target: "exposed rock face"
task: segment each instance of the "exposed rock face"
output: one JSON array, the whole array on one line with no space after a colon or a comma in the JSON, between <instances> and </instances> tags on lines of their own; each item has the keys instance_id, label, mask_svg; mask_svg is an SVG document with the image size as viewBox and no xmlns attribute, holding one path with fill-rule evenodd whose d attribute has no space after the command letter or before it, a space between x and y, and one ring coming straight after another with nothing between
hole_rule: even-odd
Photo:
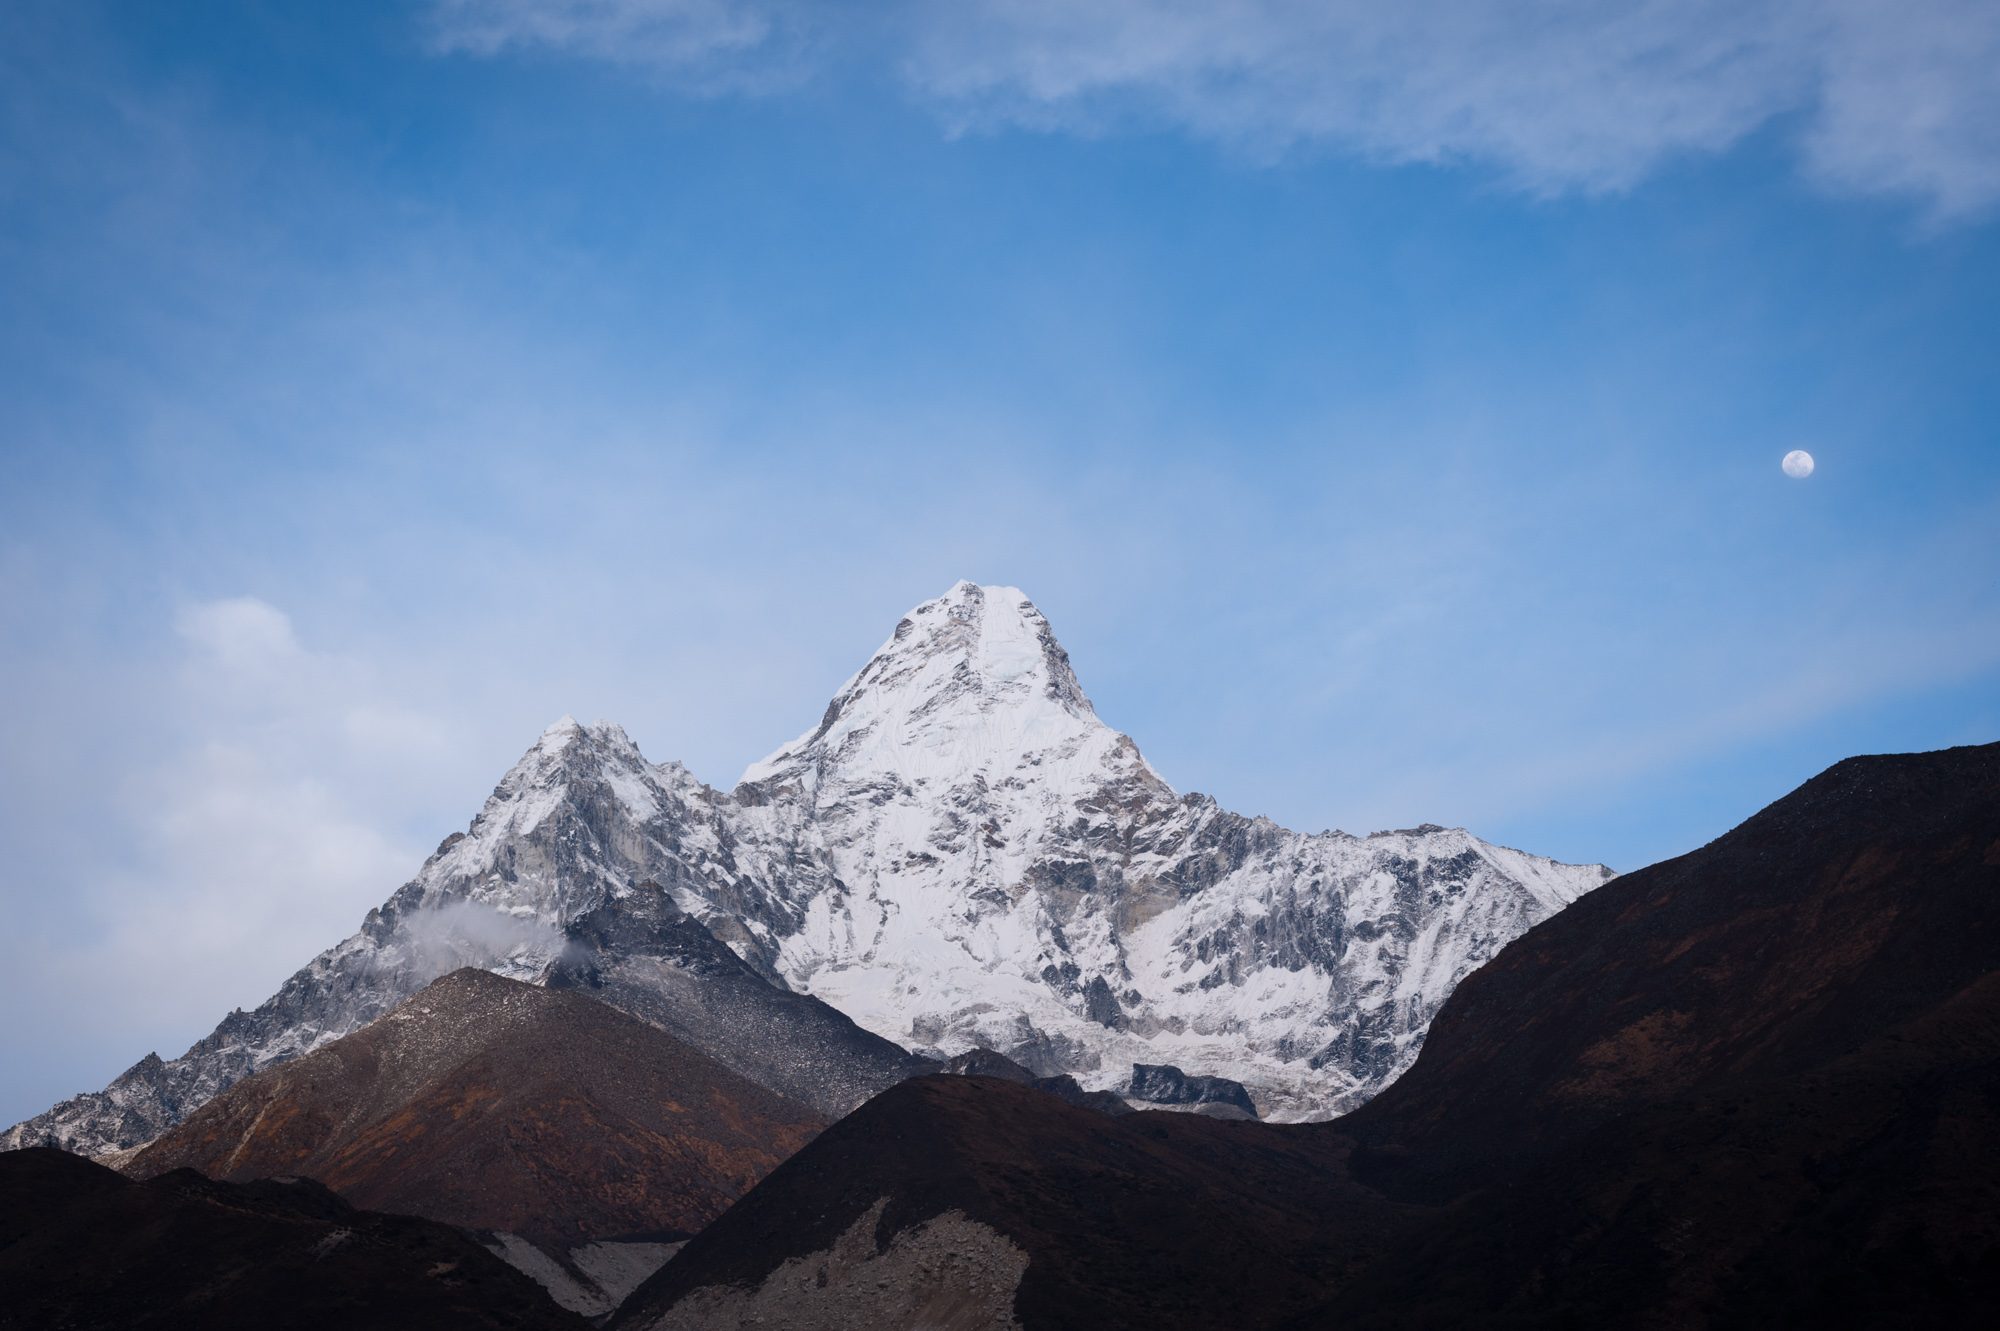
<instances>
[{"instance_id":1,"label":"exposed rock face","mask_svg":"<svg viewBox=\"0 0 2000 1331\"><path fill-rule=\"evenodd\" d=\"M0 1327L111 1331L262 1331L275 1327L328 1331L365 1327L391 1331L430 1331L442 1327L515 1331L584 1331L590 1324L554 1305L535 1284L455 1229L425 1219L357 1210L318 1184L301 1180L228 1185L183 1170L141 1183L59 1150L33 1149L0 1154Z\"/></svg>"},{"instance_id":2,"label":"exposed rock face","mask_svg":"<svg viewBox=\"0 0 2000 1331\"><path fill-rule=\"evenodd\" d=\"M171 1063L150 1052L102 1091L80 1094L0 1134L0 1151L45 1145L94 1157L110 1164L177 1124L220 1090L252 1072L258 1066L255 1055L230 1041L226 1031L243 1024L240 1011L226 1018L218 1030Z\"/></svg>"},{"instance_id":3,"label":"exposed rock face","mask_svg":"<svg viewBox=\"0 0 2000 1331\"><path fill-rule=\"evenodd\" d=\"M582 996L536 987L468 967L443 978L367 1028L239 1082L140 1153L126 1167L137 1178L186 1167L229 1181L304 1174L326 1184L355 1205L519 1235L558 1255L593 1241L653 1233L683 1237L701 1228L824 1126L820 1116L743 1078L654 1027Z\"/></svg>"},{"instance_id":4,"label":"exposed rock face","mask_svg":"<svg viewBox=\"0 0 2000 1331\"><path fill-rule=\"evenodd\" d=\"M993 1077L1026 1085L1037 1079L1031 1070L1001 1054L982 1048L976 1048L952 1057L944 1064L941 1070L952 1075Z\"/></svg>"},{"instance_id":5,"label":"exposed rock face","mask_svg":"<svg viewBox=\"0 0 2000 1331\"><path fill-rule=\"evenodd\" d=\"M876 1238L885 1202L878 1202L843 1231L825 1251L790 1259L753 1287L718 1286L701 1289L652 1320L632 1323L649 1331L728 1331L756 1327L782 1327L797 1331L876 1331L884 1327L921 1327L929 1331L1007 1331L1020 1325L1012 1310L1015 1292L1028 1263L1027 1254L1001 1234L953 1210L895 1234L884 1248Z\"/></svg>"},{"instance_id":6,"label":"exposed rock face","mask_svg":"<svg viewBox=\"0 0 2000 1331\"><path fill-rule=\"evenodd\" d=\"M1433 826L1369 836L1299 834L1173 791L1091 707L1043 616L1015 590L963 584L913 611L806 735L750 769L733 795L706 788L676 763L649 764L619 727L558 722L509 772L465 834L454 836L351 937L315 959L254 1013L236 1012L180 1059L145 1061L103 1092L74 1099L0 1136L0 1145L52 1142L95 1154L140 1145L249 1072L296 1057L374 1020L438 976L463 965L580 987L690 1036L690 986L742 986L740 974L688 960L670 935L689 916L773 985L829 1002L863 1031L816 1019L817 1036L799 1035L780 1062L813 1061L780 1087L833 1114L916 1067L883 1040L930 1055L993 1047L1046 1076L1071 1074L1087 1089L1115 1089L1132 1063L1165 1063L1242 1082L1270 1118L1319 1117L1365 1100L1413 1060L1433 1011L1455 984L1508 940L1610 877L1608 869L1562 865ZM718 1057L755 1040L702 1044ZM592 956L566 964L572 935Z\"/></svg>"},{"instance_id":7,"label":"exposed rock face","mask_svg":"<svg viewBox=\"0 0 2000 1331\"><path fill-rule=\"evenodd\" d=\"M1039 1077L1023 1066L990 1050L974 1049L954 1057L944 1064L942 1070L952 1075L994 1077L1043 1091L1069 1104L1113 1115L1120 1115L1134 1112L1133 1107L1120 1095L1107 1091L1087 1091L1071 1076L1063 1074L1052 1077Z\"/></svg>"},{"instance_id":8,"label":"exposed rock face","mask_svg":"<svg viewBox=\"0 0 2000 1331\"><path fill-rule=\"evenodd\" d=\"M654 884L644 883L629 898L601 906L569 923L566 947L543 975L548 987L581 992L635 1015L711 1055L745 1077L835 1119L875 1093L907 1077L936 1070L937 1065L861 1028L827 1003L773 984L684 912Z\"/></svg>"},{"instance_id":9,"label":"exposed rock face","mask_svg":"<svg viewBox=\"0 0 2000 1331\"><path fill-rule=\"evenodd\" d=\"M1167 1106L1192 1106L1215 1105L1232 1107L1252 1117L1258 1116L1256 1106L1241 1085L1226 1078L1211 1076L1189 1076L1173 1065L1134 1065L1128 1096L1132 1099Z\"/></svg>"},{"instance_id":10,"label":"exposed rock face","mask_svg":"<svg viewBox=\"0 0 2000 1331\"><path fill-rule=\"evenodd\" d=\"M499 1232L480 1235L481 1245L544 1288L556 1305L588 1318L602 1319L617 1308L637 1287L658 1270L683 1246L683 1242L597 1241L560 1252L549 1253L518 1234Z\"/></svg>"}]
</instances>

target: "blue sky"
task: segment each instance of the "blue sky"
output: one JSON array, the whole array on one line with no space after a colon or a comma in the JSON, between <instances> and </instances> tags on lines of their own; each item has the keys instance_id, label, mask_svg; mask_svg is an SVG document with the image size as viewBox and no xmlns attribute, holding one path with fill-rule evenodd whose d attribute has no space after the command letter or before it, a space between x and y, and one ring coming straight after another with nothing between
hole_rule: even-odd
<instances>
[{"instance_id":1,"label":"blue sky","mask_svg":"<svg viewBox=\"0 0 2000 1331\"><path fill-rule=\"evenodd\" d=\"M1021 585L1050 616L1099 708L1176 784L1302 828L1454 823L1531 851L1631 868L1702 843L1841 755L2000 739L2000 101L1993 7L1933 0L1879 20L1867 5L1545 4L1529 26L1485 0L1438 0L1423 20L1290 1L800 5L761 0L501 0L331 5L26 2L0 25L0 897L8 922L0 975L0 1119L12 1120L202 1034L228 1006L253 1004L401 882L556 715L610 718L716 785L808 725L907 608L963 577ZM1795 446L1820 459L1805 482L1777 468Z\"/></svg>"}]
</instances>

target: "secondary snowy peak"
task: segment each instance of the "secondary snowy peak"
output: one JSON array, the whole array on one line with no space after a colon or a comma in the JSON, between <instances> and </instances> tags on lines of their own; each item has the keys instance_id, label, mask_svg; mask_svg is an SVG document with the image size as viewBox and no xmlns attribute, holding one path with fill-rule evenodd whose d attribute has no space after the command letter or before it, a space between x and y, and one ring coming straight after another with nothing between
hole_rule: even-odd
<instances>
[{"instance_id":1,"label":"secondary snowy peak","mask_svg":"<svg viewBox=\"0 0 2000 1331\"><path fill-rule=\"evenodd\" d=\"M614 802L639 823L657 817L665 805L695 796L705 788L676 763L650 764L620 725L602 721L586 726L567 716L550 726L504 776L462 839L454 838L441 849L452 857L447 872L465 875L492 874L501 881L511 877L495 870L495 857L516 838L530 836L551 819L574 815L575 810L596 796Z\"/></svg>"},{"instance_id":2,"label":"secondary snowy peak","mask_svg":"<svg viewBox=\"0 0 2000 1331\"><path fill-rule=\"evenodd\" d=\"M150 1055L104 1090L74 1098L0 1135L0 1149L47 1143L90 1154L136 1146L172 1126L222 1090L260 1069L298 1057L371 1022L444 973L469 965L521 980L539 979L565 948L565 930L574 920L641 889L676 900L728 895L688 889L691 867L713 864L720 842L712 794L677 764L648 764L622 729L610 724L581 725L567 716L545 731L504 776L466 831L448 836L417 874L365 919L360 930L313 959L257 1010L232 1012L212 1033L176 1059Z\"/></svg>"}]
</instances>

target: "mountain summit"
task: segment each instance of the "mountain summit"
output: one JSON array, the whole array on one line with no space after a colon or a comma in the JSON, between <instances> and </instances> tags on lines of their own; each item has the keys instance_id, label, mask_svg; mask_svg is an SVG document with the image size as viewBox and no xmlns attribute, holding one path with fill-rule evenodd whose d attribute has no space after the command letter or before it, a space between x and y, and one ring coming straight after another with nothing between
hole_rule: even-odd
<instances>
[{"instance_id":1,"label":"mountain summit","mask_svg":"<svg viewBox=\"0 0 2000 1331\"><path fill-rule=\"evenodd\" d=\"M1359 1102L1413 1059L1430 1014L1455 982L1509 939L1610 876L1603 868L1559 865L1433 826L1361 839L1334 832L1310 837L1225 811L1203 795L1179 795L1146 763L1134 741L1099 720L1043 614L1017 589L961 583L907 615L881 649L837 694L817 728L749 769L734 795L761 840L818 869L809 895L788 897L799 923L773 933L772 969L875 1031L907 1045L948 1054L979 1045L1009 1054L1044 1076L1069 1072L1091 1087L1124 1086L1134 1064L1169 1064L1241 1080L1278 1117L1319 1116Z\"/></svg>"},{"instance_id":2,"label":"mountain summit","mask_svg":"<svg viewBox=\"0 0 2000 1331\"><path fill-rule=\"evenodd\" d=\"M50 1142L93 1153L142 1144L251 1071L297 1056L372 1021L440 975L468 964L520 979L587 986L634 1014L717 1042L703 1050L757 1081L756 1041L734 1040L698 1008L725 971L716 942L737 958L728 1009L785 1044L791 1093L832 1117L919 1065L888 1042L934 1057L989 1047L1046 1076L1069 1074L1091 1090L1127 1086L1136 1063L1241 1081L1267 1117L1320 1117L1358 1105L1412 1062L1431 1016L1457 982L1514 937L1612 876L1601 866L1567 866L1433 826L1366 837L1297 833L1169 788L1129 739L1099 720L1046 619L1018 589L962 583L910 612L806 734L750 768L731 794L707 788L677 763L650 763L617 725L558 721L506 775L465 833L455 835L349 939L316 958L255 1013L236 1013L179 1060L147 1059L102 1093L76 1098L0 1137L6 1145Z\"/></svg>"},{"instance_id":3,"label":"mountain summit","mask_svg":"<svg viewBox=\"0 0 2000 1331\"><path fill-rule=\"evenodd\" d=\"M743 784L813 780L832 767L851 780L865 773L923 780L963 778L1110 732L1097 718L1047 620L1018 589L960 582L944 595L913 610L865 666L840 689L817 728L745 771Z\"/></svg>"}]
</instances>

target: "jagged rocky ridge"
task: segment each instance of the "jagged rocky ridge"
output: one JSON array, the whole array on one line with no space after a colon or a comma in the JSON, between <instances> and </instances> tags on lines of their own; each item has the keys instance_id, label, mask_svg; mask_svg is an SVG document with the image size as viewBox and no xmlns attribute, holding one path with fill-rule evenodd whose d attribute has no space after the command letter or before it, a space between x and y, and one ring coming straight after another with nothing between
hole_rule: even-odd
<instances>
[{"instance_id":1,"label":"jagged rocky ridge","mask_svg":"<svg viewBox=\"0 0 2000 1331\"><path fill-rule=\"evenodd\" d=\"M1297 833L1170 789L1127 738L1099 720L1042 614L1015 589L962 584L912 611L808 733L750 769L732 794L708 788L677 763L649 763L619 726L559 721L510 770L467 831L449 838L409 883L254 1012L236 1011L178 1060L146 1059L102 1092L78 1097L0 1136L0 1146L53 1143L96 1154L147 1142L241 1077L360 1028L447 971L471 964L518 979L601 984L598 996L657 1022L652 997L671 992L621 949L621 932L687 916L775 987L826 1001L878 1038L928 1055L991 1047L1045 1076L1071 1074L1087 1089L1123 1088L1135 1063L1166 1064L1242 1082L1267 1118L1323 1117L1361 1103L1413 1061L1431 1016L1456 983L1514 937L1612 876L1601 866L1567 866L1432 825L1370 836ZM873 1045L865 1073L846 1086L826 1071L854 1052L803 1040L795 1083L827 1083L814 1107L840 1113L899 1076L900 1052ZM656 979L692 973L669 957Z\"/></svg>"}]
</instances>

